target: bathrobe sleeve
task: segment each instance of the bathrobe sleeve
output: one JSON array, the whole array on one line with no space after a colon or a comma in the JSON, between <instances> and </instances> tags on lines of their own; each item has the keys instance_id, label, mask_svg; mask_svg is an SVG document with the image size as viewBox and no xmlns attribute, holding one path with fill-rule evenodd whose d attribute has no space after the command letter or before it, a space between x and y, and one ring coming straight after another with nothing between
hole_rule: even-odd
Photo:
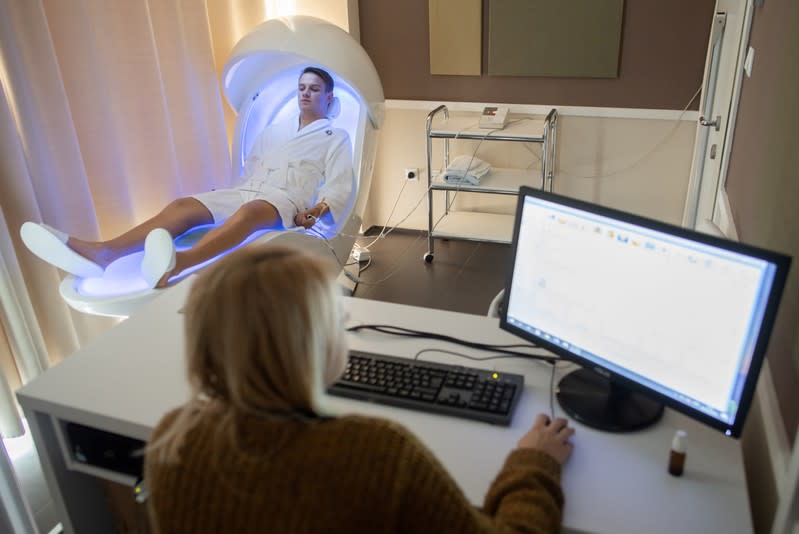
<instances>
[{"instance_id":1,"label":"bathrobe sleeve","mask_svg":"<svg viewBox=\"0 0 799 534\"><path fill-rule=\"evenodd\" d=\"M325 178L318 191L316 202L323 200L328 204L333 218L336 223L340 222L343 215L349 210L354 196L352 193L355 187L355 180L352 165L352 151L349 137L344 130L336 129L327 154L325 165Z\"/></svg>"}]
</instances>

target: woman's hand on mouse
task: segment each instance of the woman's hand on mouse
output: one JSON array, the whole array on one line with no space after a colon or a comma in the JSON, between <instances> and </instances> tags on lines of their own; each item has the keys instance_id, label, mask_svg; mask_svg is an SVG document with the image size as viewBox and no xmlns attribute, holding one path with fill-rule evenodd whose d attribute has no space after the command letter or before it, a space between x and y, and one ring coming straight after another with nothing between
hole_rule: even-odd
<instances>
[{"instance_id":1,"label":"woman's hand on mouse","mask_svg":"<svg viewBox=\"0 0 799 534\"><path fill-rule=\"evenodd\" d=\"M560 464L564 464L572 452L573 446L569 441L575 430L569 427L566 418L550 419L546 414L539 414L536 418L532 427L518 442L518 447L539 450L550 455Z\"/></svg>"}]
</instances>

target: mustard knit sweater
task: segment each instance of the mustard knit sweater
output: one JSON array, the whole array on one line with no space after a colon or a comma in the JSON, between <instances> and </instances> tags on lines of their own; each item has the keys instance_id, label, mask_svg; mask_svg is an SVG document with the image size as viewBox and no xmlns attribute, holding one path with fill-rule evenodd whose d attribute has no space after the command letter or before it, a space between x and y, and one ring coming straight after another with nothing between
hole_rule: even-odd
<instances>
[{"instance_id":1,"label":"mustard knit sweater","mask_svg":"<svg viewBox=\"0 0 799 534\"><path fill-rule=\"evenodd\" d=\"M433 454L407 430L389 421L358 416L305 421L246 418L236 424L238 441L235 445L220 433L216 417L206 417L188 433L178 463L158 463L148 456L145 470L151 494L149 504L155 533L212 533L397 532L401 533L482 532L559 532L563 505L559 464L546 453L528 449L513 450L488 490L482 510L473 507ZM163 418L152 436L157 439L175 417L174 411Z\"/></svg>"}]
</instances>

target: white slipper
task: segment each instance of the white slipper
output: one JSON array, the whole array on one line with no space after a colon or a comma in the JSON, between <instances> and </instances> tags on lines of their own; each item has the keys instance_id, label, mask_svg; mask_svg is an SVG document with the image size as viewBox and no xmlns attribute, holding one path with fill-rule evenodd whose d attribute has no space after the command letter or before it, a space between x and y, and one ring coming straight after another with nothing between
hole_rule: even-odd
<instances>
[{"instance_id":1,"label":"white slipper","mask_svg":"<svg viewBox=\"0 0 799 534\"><path fill-rule=\"evenodd\" d=\"M144 245L144 255L141 266L141 272L144 279L151 288L154 288L163 276L175 267L176 261L176 250L172 237L166 229L158 228L153 230L147 235Z\"/></svg>"},{"instance_id":2,"label":"white slipper","mask_svg":"<svg viewBox=\"0 0 799 534\"><path fill-rule=\"evenodd\" d=\"M102 277L104 270L101 266L82 256L67 245L68 235L47 225L30 222L25 222L20 229L20 235L24 243L30 251L43 260L69 273L82 278Z\"/></svg>"}]
</instances>

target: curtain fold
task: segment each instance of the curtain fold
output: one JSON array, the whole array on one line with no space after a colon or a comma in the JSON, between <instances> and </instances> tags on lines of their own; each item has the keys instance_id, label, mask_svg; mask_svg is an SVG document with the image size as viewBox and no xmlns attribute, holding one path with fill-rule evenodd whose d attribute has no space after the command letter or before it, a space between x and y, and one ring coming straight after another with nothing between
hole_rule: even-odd
<instances>
[{"instance_id":1,"label":"curtain fold","mask_svg":"<svg viewBox=\"0 0 799 534\"><path fill-rule=\"evenodd\" d=\"M49 360L43 338L31 303L27 291L19 291L25 286L20 268L13 255L13 246L7 226L2 218L3 212L0 207L0 263L0 322L6 335L11 352L14 357L21 381L25 383L38 375L49 366Z\"/></svg>"}]
</instances>

